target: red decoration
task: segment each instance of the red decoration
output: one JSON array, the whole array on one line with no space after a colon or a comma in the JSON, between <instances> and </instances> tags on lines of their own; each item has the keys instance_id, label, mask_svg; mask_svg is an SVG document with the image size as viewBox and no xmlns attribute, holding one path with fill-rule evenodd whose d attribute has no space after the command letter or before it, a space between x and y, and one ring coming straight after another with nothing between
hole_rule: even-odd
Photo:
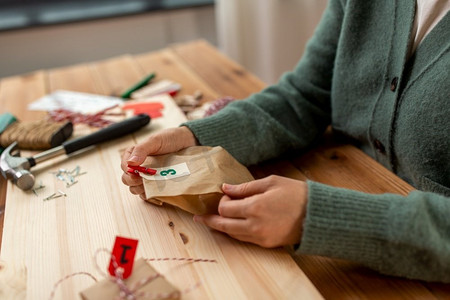
<instances>
[{"instance_id":1,"label":"red decoration","mask_svg":"<svg viewBox=\"0 0 450 300\"><path fill-rule=\"evenodd\" d=\"M205 112L204 117L210 116L213 115L235 100L233 97L227 96L226 97L220 98L213 101L211 105Z\"/></svg>"},{"instance_id":2,"label":"red decoration","mask_svg":"<svg viewBox=\"0 0 450 300\"><path fill-rule=\"evenodd\" d=\"M49 112L49 118L54 121L58 122L65 121L69 121L75 124L86 124L93 127L103 128L115 122L104 118L105 115L116 115L118 114L107 113L107 111L113 109L118 105L111 107L101 111L94 114L86 114L75 112L65 109L57 109Z\"/></svg>"},{"instance_id":3,"label":"red decoration","mask_svg":"<svg viewBox=\"0 0 450 300\"><path fill-rule=\"evenodd\" d=\"M161 111L164 107L163 103L157 102L138 102L136 103L127 103L122 106L123 111L124 110L132 110L134 115L137 115L143 113L148 114L152 119L163 116Z\"/></svg>"},{"instance_id":4,"label":"red decoration","mask_svg":"<svg viewBox=\"0 0 450 300\"><path fill-rule=\"evenodd\" d=\"M134 258L136 253L137 248L138 240L131 239L117 236L115 242L113 249L109 267L108 270L111 275L115 277L117 276L116 272L118 267L123 268L122 278L125 279L131 275L134 262Z\"/></svg>"},{"instance_id":5,"label":"red decoration","mask_svg":"<svg viewBox=\"0 0 450 300\"><path fill-rule=\"evenodd\" d=\"M149 168L148 168L141 166L134 166L128 165L128 172L133 173L139 174L138 173L140 172L151 175L155 175L157 172L157 170Z\"/></svg>"}]
</instances>

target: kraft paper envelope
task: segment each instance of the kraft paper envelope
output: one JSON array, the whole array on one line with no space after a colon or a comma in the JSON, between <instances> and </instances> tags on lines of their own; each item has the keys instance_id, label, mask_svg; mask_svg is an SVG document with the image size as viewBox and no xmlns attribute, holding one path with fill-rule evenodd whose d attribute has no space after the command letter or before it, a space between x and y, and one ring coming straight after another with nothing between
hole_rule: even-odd
<instances>
[{"instance_id":1,"label":"kraft paper envelope","mask_svg":"<svg viewBox=\"0 0 450 300\"><path fill-rule=\"evenodd\" d=\"M178 207L194 214L204 214L217 213L218 204L223 194L221 187L223 183L238 184L254 180L248 169L231 156L226 150L221 147L196 146L184 149L176 153L149 157L144 165L158 171L156 175L148 175L142 174L147 201L157 204L167 203Z\"/></svg>"}]
</instances>

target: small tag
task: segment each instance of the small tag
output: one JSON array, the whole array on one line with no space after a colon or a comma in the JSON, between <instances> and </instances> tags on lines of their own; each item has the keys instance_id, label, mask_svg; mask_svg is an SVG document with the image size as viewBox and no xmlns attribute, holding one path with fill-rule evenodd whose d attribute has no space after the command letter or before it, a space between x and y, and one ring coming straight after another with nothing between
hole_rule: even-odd
<instances>
[{"instance_id":1,"label":"small tag","mask_svg":"<svg viewBox=\"0 0 450 300\"><path fill-rule=\"evenodd\" d=\"M112 254L115 257L118 267L124 268L123 279L127 278L131 275L133 267L135 254L137 249L138 240L131 239L117 236L115 242L113 249ZM112 276L116 276L112 256L111 258L108 271Z\"/></svg>"},{"instance_id":2,"label":"small tag","mask_svg":"<svg viewBox=\"0 0 450 300\"><path fill-rule=\"evenodd\" d=\"M181 163L179 164L165 167L161 168L152 168L158 171L157 172L156 174L152 176L144 175L146 174L141 173L141 177L142 177L148 180L167 180L190 175L190 172L188 167L186 163Z\"/></svg>"}]
</instances>

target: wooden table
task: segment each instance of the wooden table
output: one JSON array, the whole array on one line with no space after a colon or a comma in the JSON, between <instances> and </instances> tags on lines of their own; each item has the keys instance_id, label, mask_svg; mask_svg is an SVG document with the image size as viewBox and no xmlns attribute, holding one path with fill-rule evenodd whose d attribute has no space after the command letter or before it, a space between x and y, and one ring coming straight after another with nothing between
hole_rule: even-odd
<instances>
[{"instance_id":1,"label":"wooden table","mask_svg":"<svg viewBox=\"0 0 450 300\"><path fill-rule=\"evenodd\" d=\"M172 119L153 120L150 127L134 135L103 144L95 149L69 159L61 158L32 171L48 181L52 181L49 170L81 164L88 173L66 199L56 199L44 205L41 199L23 192L1 178L0 183L0 222L3 233L1 259L13 264L25 264L27 268L28 299L47 299L55 281L67 274L77 271L96 272L90 259L98 247L111 247L115 235L139 237L138 256L149 257L173 256L214 258L219 262L215 264L194 264L169 271L175 266L157 262L155 267L177 286L185 287L190 284L203 283L198 289L184 295L182 299L314 299L323 297L327 299L450 299L450 285L427 283L384 276L354 263L314 256L289 256L287 249L265 249L237 241L192 222L190 215L174 208L157 208L132 196L120 181L119 157L122 149L160 128L177 126L183 117L177 109L167 104ZM27 111L27 104L52 91L62 89L109 95L117 95L149 72L157 72L158 78L170 79L183 85L182 94L193 94L197 89L203 92L205 101L228 95L242 99L264 87L264 83L241 67L224 56L204 41L193 41L143 55L126 55L102 61L52 70L37 71L29 74L1 79L0 84L0 114L7 111L25 120L42 119L46 113ZM326 135L322 144L308 153L295 158L269 162L251 169L256 178L276 174L298 179L309 179L339 187L344 187L371 193L389 192L407 194L411 187L353 146L336 142ZM89 278L73 278L63 283L57 290L55 299L75 298L80 289L93 284Z\"/></svg>"}]
</instances>

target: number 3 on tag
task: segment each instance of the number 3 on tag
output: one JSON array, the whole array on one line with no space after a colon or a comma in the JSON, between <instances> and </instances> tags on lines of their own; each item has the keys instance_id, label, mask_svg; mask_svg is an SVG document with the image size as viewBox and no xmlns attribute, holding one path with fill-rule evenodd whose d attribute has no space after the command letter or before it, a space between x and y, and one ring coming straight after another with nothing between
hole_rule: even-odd
<instances>
[{"instance_id":1,"label":"number 3 on tag","mask_svg":"<svg viewBox=\"0 0 450 300\"><path fill-rule=\"evenodd\" d=\"M166 166L159 168L153 168L157 170L156 174L152 176L149 176L145 174L141 174L141 176L145 179L154 181L163 180L169 180L181 177L188 176L191 174L188 167L186 163L182 163L174 165Z\"/></svg>"},{"instance_id":2,"label":"number 3 on tag","mask_svg":"<svg viewBox=\"0 0 450 300\"><path fill-rule=\"evenodd\" d=\"M174 175L176 174L176 171L173 169L170 169L166 170L162 170L160 173L161 176Z\"/></svg>"}]
</instances>

